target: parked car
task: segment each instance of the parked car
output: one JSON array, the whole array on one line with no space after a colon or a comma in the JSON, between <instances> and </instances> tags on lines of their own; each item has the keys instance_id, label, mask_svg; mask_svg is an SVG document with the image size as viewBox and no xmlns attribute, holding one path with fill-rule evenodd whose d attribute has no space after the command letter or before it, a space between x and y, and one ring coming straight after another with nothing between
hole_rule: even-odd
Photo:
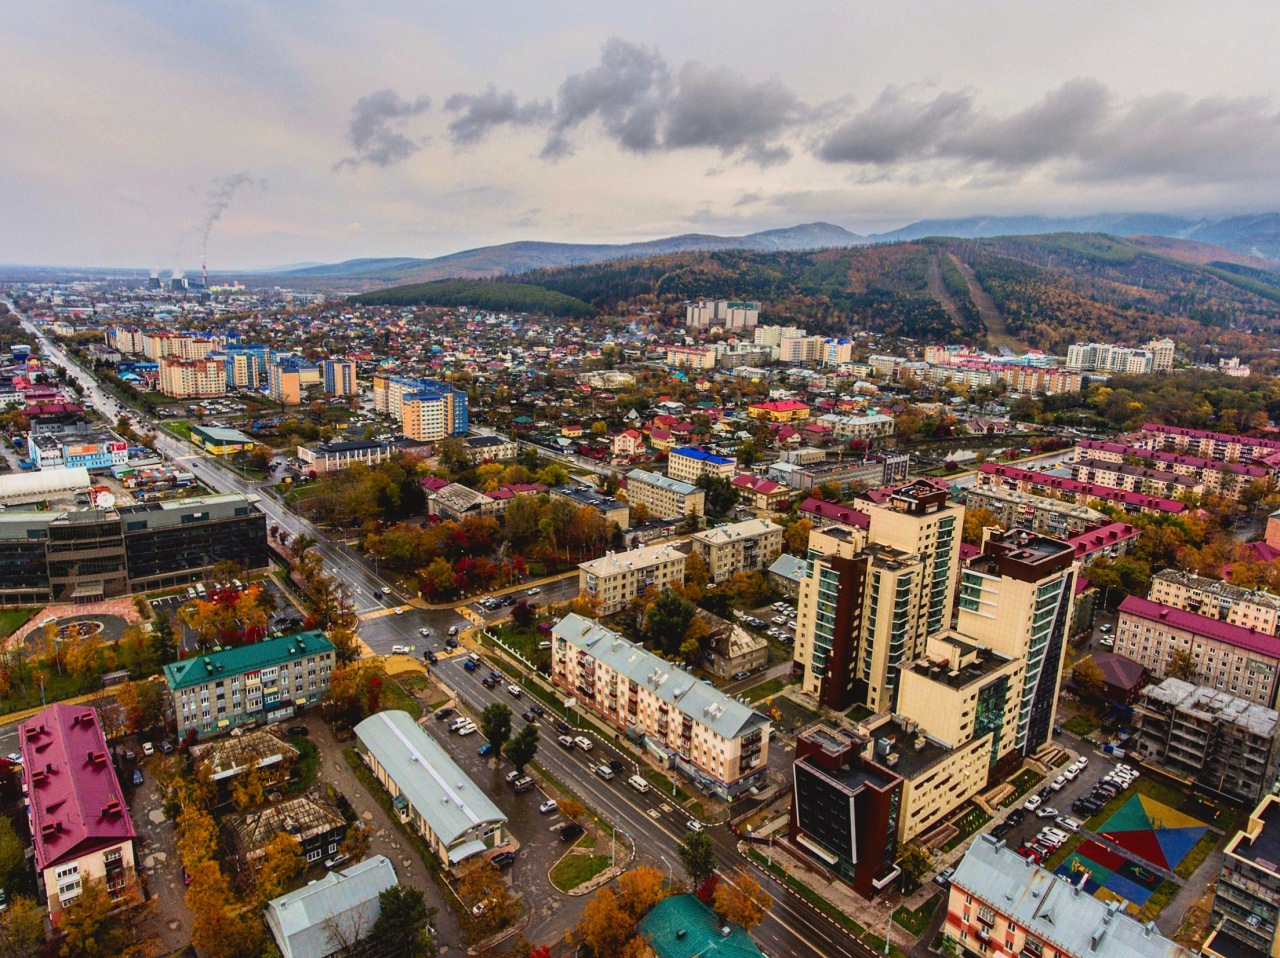
<instances>
[{"instance_id":1,"label":"parked car","mask_svg":"<svg viewBox=\"0 0 1280 958\"><path fill-rule=\"evenodd\" d=\"M558 802L555 800L548 799L539 806L539 812L545 814L558 810Z\"/></svg>"},{"instance_id":2,"label":"parked car","mask_svg":"<svg viewBox=\"0 0 1280 958\"><path fill-rule=\"evenodd\" d=\"M948 888L952 877L955 871L955 867L948 867L941 872L934 878L934 882L943 888Z\"/></svg>"},{"instance_id":3,"label":"parked car","mask_svg":"<svg viewBox=\"0 0 1280 958\"><path fill-rule=\"evenodd\" d=\"M704 830L704 826L701 822L691 819L686 822L686 830L693 832L700 832Z\"/></svg>"},{"instance_id":4,"label":"parked car","mask_svg":"<svg viewBox=\"0 0 1280 958\"><path fill-rule=\"evenodd\" d=\"M161 741L157 746L158 750L163 754L167 755L172 754L175 750L173 745L166 741Z\"/></svg>"},{"instance_id":5,"label":"parked car","mask_svg":"<svg viewBox=\"0 0 1280 958\"><path fill-rule=\"evenodd\" d=\"M309 730L307 726L300 725L289 726L287 730L290 735L305 737L309 735ZM163 749L163 743L162 744L162 751Z\"/></svg>"},{"instance_id":6,"label":"parked car","mask_svg":"<svg viewBox=\"0 0 1280 958\"><path fill-rule=\"evenodd\" d=\"M1014 808L1006 817L1006 821L1016 826L1025 820L1026 813L1024 809L1020 808Z\"/></svg>"},{"instance_id":7,"label":"parked car","mask_svg":"<svg viewBox=\"0 0 1280 958\"><path fill-rule=\"evenodd\" d=\"M585 829L576 823L570 822L559 830L559 836L561 841L567 843L574 841L584 834Z\"/></svg>"},{"instance_id":8,"label":"parked car","mask_svg":"<svg viewBox=\"0 0 1280 958\"><path fill-rule=\"evenodd\" d=\"M132 783L135 787L143 785L143 771L139 768L135 768L132 777Z\"/></svg>"},{"instance_id":9,"label":"parked car","mask_svg":"<svg viewBox=\"0 0 1280 958\"><path fill-rule=\"evenodd\" d=\"M531 790L535 787L535 781L527 775L517 779L513 784L514 792L521 793Z\"/></svg>"},{"instance_id":10,"label":"parked car","mask_svg":"<svg viewBox=\"0 0 1280 958\"><path fill-rule=\"evenodd\" d=\"M1051 784L1050 786L1053 791L1059 791L1066 785L1068 780L1062 775L1059 775Z\"/></svg>"},{"instance_id":11,"label":"parked car","mask_svg":"<svg viewBox=\"0 0 1280 958\"><path fill-rule=\"evenodd\" d=\"M998 824L992 828L990 834L996 838L1001 838L1013 828L1012 824L1006 821Z\"/></svg>"},{"instance_id":12,"label":"parked car","mask_svg":"<svg viewBox=\"0 0 1280 958\"><path fill-rule=\"evenodd\" d=\"M341 853L339 853L325 860L324 865L326 869L332 869L345 862L348 860L348 855Z\"/></svg>"},{"instance_id":13,"label":"parked car","mask_svg":"<svg viewBox=\"0 0 1280 958\"><path fill-rule=\"evenodd\" d=\"M522 773L518 770L513 769L513 770L507 773L504 780L509 784L520 778Z\"/></svg>"},{"instance_id":14,"label":"parked car","mask_svg":"<svg viewBox=\"0 0 1280 958\"><path fill-rule=\"evenodd\" d=\"M469 723L458 729L458 734L462 736L466 736L476 732L478 727L474 723L468 722Z\"/></svg>"},{"instance_id":15,"label":"parked car","mask_svg":"<svg viewBox=\"0 0 1280 958\"><path fill-rule=\"evenodd\" d=\"M516 852L509 850L504 850L492 855L489 860L499 869L507 867L513 864L516 859Z\"/></svg>"},{"instance_id":16,"label":"parked car","mask_svg":"<svg viewBox=\"0 0 1280 958\"><path fill-rule=\"evenodd\" d=\"M750 671L742 670L733 674L732 679L736 681L744 680L750 677Z\"/></svg>"},{"instance_id":17,"label":"parked car","mask_svg":"<svg viewBox=\"0 0 1280 958\"><path fill-rule=\"evenodd\" d=\"M1056 824L1069 833L1075 833L1079 831L1081 823L1074 819L1066 816L1062 816L1055 820Z\"/></svg>"},{"instance_id":18,"label":"parked car","mask_svg":"<svg viewBox=\"0 0 1280 958\"><path fill-rule=\"evenodd\" d=\"M1059 812L1054 808L1050 806L1042 806L1038 807L1035 811L1036 816L1040 818L1056 818L1059 816Z\"/></svg>"},{"instance_id":19,"label":"parked car","mask_svg":"<svg viewBox=\"0 0 1280 958\"><path fill-rule=\"evenodd\" d=\"M489 755L493 750L492 743L486 742L480 746L478 750L478 755L483 757Z\"/></svg>"},{"instance_id":20,"label":"parked car","mask_svg":"<svg viewBox=\"0 0 1280 958\"><path fill-rule=\"evenodd\" d=\"M144 756L150 757L155 753L155 749L153 743L149 742L143 742L142 749Z\"/></svg>"},{"instance_id":21,"label":"parked car","mask_svg":"<svg viewBox=\"0 0 1280 958\"><path fill-rule=\"evenodd\" d=\"M22 764L22 757L20 753L14 752L8 754L7 758L11 763L18 764Z\"/></svg>"},{"instance_id":22,"label":"parked car","mask_svg":"<svg viewBox=\"0 0 1280 958\"><path fill-rule=\"evenodd\" d=\"M435 712L435 718L439 721L446 719L455 714L456 710L452 707L446 706L439 709Z\"/></svg>"},{"instance_id":23,"label":"parked car","mask_svg":"<svg viewBox=\"0 0 1280 958\"><path fill-rule=\"evenodd\" d=\"M1034 811L1042 804L1042 800L1039 795L1030 795L1024 803L1023 808L1030 811Z\"/></svg>"}]
</instances>

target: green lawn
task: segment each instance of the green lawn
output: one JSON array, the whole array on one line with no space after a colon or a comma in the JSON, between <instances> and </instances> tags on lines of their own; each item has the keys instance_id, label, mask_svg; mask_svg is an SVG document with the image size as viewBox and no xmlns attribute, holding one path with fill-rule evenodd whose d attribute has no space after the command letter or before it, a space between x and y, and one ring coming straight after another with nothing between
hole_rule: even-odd
<instances>
[{"instance_id":1,"label":"green lawn","mask_svg":"<svg viewBox=\"0 0 1280 958\"><path fill-rule=\"evenodd\" d=\"M784 681L780 677L767 680L747 690L743 694L748 701L755 703L778 693L784 688Z\"/></svg>"},{"instance_id":2,"label":"green lawn","mask_svg":"<svg viewBox=\"0 0 1280 958\"><path fill-rule=\"evenodd\" d=\"M991 816L977 806L973 806L951 822L960 832L943 845L943 852L952 851L980 829L991 820Z\"/></svg>"},{"instance_id":3,"label":"green lawn","mask_svg":"<svg viewBox=\"0 0 1280 958\"><path fill-rule=\"evenodd\" d=\"M1064 729L1082 737L1091 735L1100 727L1100 723L1093 715L1082 713L1074 716L1063 724Z\"/></svg>"},{"instance_id":4,"label":"green lawn","mask_svg":"<svg viewBox=\"0 0 1280 958\"><path fill-rule=\"evenodd\" d=\"M415 720L421 717L421 708L418 702L414 697L403 690L399 683L382 672L379 676L383 683L381 701L381 710L403 710L409 713Z\"/></svg>"},{"instance_id":5,"label":"green lawn","mask_svg":"<svg viewBox=\"0 0 1280 958\"><path fill-rule=\"evenodd\" d=\"M1179 884L1169 880L1163 880L1155 891L1138 913L1136 920L1143 924L1154 920L1169 903L1179 889Z\"/></svg>"},{"instance_id":6,"label":"green lawn","mask_svg":"<svg viewBox=\"0 0 1280 958\"><path fill-rule=\"evenodd\" d=\"M912 910L901 908L894 911L893 922L905 929L914 936L919 937L928 926L937 908L946 896L939 893L923 903L919 908Z\"/></svg>"},{"instance_id":7,"label":"green lawn","mask_svg":"<svg viewBox=\"0 0 1280 958\"><path fill-rule=\"evenodd\" d=\"M1040 774L1032 769L1027 768L1017 773L1009 783L1015 790L1001 802L1002 807L1009 808L1021 800L1024 795L1031 791L1040 780Z\"/></svg>"},{"instance_id":8,"label":"green lawn","mask_svg":"<svg viewBox=\"0 0 1280 958\"><path fill-rule=\"evenodd\" d=\"M567 892L585 883L598 875L610 866L611 857L602 855L580 855L571 853L564 856L550 871L550 878L554 886L562 892Z\"/></svg>"},{"instance_id":9,"label":"green lawn","mask_svg":"<svg viewBox=\"0 0 1280 958\"><path fill-rule=\"evenodd\" d=\"M191 426L187 421L181 420L171 420L163 422L163 428L177 436L185 440L190 439L191 431Z\"/></svg>"},{"instance_id":10,"label":"green lawn","mask_svg":"<svg viewBox=\"0 0 1280 958\"><path fill-rule=\"evenodd\" d=\"M40 609L34 608L20 608L0 610L0 638L6 638L12 635L36 614Z\"/></svg>"},{"instance_id":11,"label":"green lawn","mask_svg":"<svg viewBox=\"0 0 1280 958\"><path fill-rule=\"evenodd\" d=\"M1173 872L1181 879L1188 879L1192 876L1222 837L1212 831L1207 831Z\"/></svg>"},{"instance_id":12,"label":"green lawn","mask_svg":"<svg viewBox=\"0 0 1280 958\"><path fill-rule=\"evenodd\" d=\"M287 790L292 793L303 793L314 784L319 770L320 757L317 747L307 738L300 736L290 736L290 741L300 752L296 771L297 777Z\"/></svg>"}]
</instances>

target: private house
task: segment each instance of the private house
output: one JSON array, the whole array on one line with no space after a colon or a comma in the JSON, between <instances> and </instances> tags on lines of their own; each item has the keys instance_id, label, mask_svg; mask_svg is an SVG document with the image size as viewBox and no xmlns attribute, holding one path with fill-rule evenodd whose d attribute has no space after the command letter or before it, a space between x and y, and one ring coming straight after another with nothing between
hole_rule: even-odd
<instances>
[{"instance_id":1,"label":"private house","mask_svg":"<svg viewBox=\"0 0 1280 958\"><path fill-rule=\"evenodd\" d=\"M243 868L256 872L261 866L266 847L275 836L282 832L288 833L298 842L300 853L308 864L313 864L337 853L348 829L348 824L335 806L326 799L317 787L304 796L265 806L257 810L225 817L223 825L234 855Z\"/></svg>"}]
</instances>

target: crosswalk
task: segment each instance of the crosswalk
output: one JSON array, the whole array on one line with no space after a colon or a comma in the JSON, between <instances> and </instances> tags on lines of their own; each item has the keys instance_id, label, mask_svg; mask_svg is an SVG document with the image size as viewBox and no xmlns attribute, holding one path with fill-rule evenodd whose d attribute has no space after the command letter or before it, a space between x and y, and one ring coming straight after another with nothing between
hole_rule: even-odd
<instances>
[{"instance_id":1,"label":"crosswalk","mask_svg":"<svg viewBox=\"0 0 1280 958\"><path fill-rule=\"evenodd\" d=\"M377 608L373 610L365 613L357 615L360 621L368 621L388 616L395 614L395 608Z\"/></svg>"}]
</instances>

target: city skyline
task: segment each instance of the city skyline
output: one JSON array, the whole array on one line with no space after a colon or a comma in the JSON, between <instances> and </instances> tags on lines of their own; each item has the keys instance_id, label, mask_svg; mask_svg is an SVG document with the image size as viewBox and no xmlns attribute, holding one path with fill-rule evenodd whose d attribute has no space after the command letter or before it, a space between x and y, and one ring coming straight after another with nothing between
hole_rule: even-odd
<instances>
[{"instance_id":1,"label":"city skyline","mask_svg":"<svg viewBox=\"0 0 1280 958\"><path fill-rule=\"evenodd\" d=\"M1277 70L1268 48L1280 15L1275 3L1241 5L1228 18L1200 5L991 3L976 9L933 2L877 7L686 4L566 4L547 11L500 3L481 12L390 4L215 4L180 11L155 2L100 4L61 1L9 14L0 114L8 134L0 144L0 188L8 199L0 262L193 269L207 252L210 269L231 270L367 256L433 256L506 241L626 242L692 231L732 235L823 219L864 234L932 217L1137 211L1200 214L1267 211L1279 185L1280 112L1272 96Z\"/></svg>"}]
</instances>

